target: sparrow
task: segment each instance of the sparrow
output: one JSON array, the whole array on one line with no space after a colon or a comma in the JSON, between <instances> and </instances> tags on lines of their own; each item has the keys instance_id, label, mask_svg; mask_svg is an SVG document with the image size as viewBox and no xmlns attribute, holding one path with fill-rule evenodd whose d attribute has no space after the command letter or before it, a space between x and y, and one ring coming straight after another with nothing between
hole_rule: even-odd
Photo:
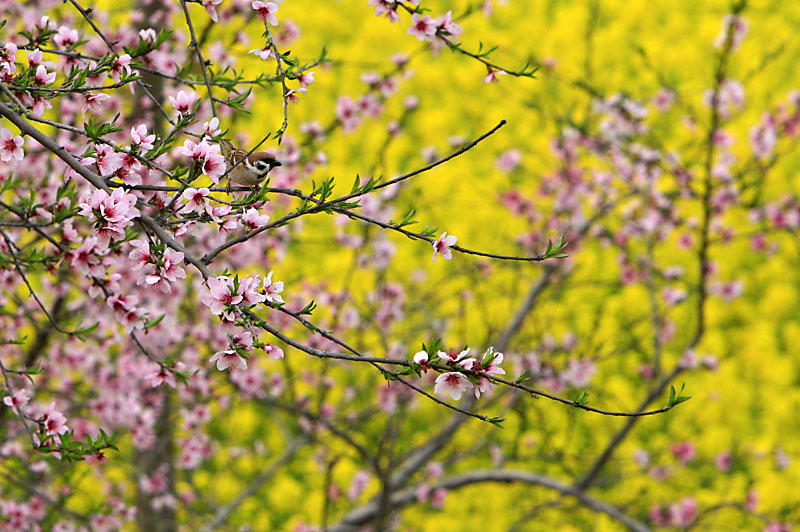
<instances>
[{"instance_id":1,"label":"sparrow","mask_svg":"<svg viewBox=\"0 0 800 532\"><path fill-rule=\"evenodd\" d=\"M283 165L271 153L265 152L255 152L247 156L247 151L236 149L230 141L223 139L220 142L224 149L227 163L229 168L232 168L228 175L229 181L228 188L232 182L252 187L257 185L263 181L272 168Z\"/></svg>"}]
</instances>

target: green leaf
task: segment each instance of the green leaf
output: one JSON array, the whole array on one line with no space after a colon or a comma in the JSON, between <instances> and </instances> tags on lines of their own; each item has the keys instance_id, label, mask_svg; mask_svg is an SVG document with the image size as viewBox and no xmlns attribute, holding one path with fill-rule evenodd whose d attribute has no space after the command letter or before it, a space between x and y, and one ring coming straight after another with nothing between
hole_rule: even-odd
<instances>
[{"instance_id":1,"label":"green leaf","mask_svg":"<svg viewBox=\"0 0 800 532\"><path fill-rule=\"evenodd\" d=\"M145 324L145 328L148 329L157 325L164 319L165 315L166 314L163 314L158 317L154 319L150 320L148 320Z\"/></svg>"},{"instance_id":2,"label":"green leaf","mask_svg":"<svg viewBox=\"0 0 800 532\"><path fill-rule=\"evenodd\" d=\"M502 429L503 428L502 424L505 420L505 418L501 417L494 417L490 418L487 418L486 421L497 427Z\"/></svg>"},{"instance_id":3,"label":"green leaf","mask_svg":"<svg viewBox=\"0 0 800 532\"><path fill-rule=\"evenodd\" d=\"M676 393L674 386L670 386L670 395L668 405L671 408L689 400L692 396L686 396L682 394L685 388L685 383L682 383L680 391Z\"/></svg>"},{"instance_id":4,"label":"green leaf","mask_svg":"<svg viewBox=\"0 0 800 532\"><path fill-rule=\"evenodd\" d=\"M578 406L584 406L588 404L589 400L589 394L585 389L577 399L573 401L573 405Z\"/></svg>"}]
</instances>

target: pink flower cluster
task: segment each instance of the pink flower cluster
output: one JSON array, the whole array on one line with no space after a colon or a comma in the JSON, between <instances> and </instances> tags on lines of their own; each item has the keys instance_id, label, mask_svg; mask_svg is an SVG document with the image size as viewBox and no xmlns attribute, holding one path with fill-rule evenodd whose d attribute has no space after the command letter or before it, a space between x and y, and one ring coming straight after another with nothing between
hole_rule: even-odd
<instances>
[{"instance_id":1,"label":"pink flower cluster","mask_svg":"<svg viewBox=\"0 0 800 532\"><path fill-rule=\"evenodd\" d=\"M222 276L210 278L202 289L200 294L202 303L209 308L213 315L219 315L224 324L233 324L241 315L238 306L250 306L265 302L280 304L285 302L279 294L284 290L283 282L272 282L273 271L261 281L258 276L253 277L233 278Z\"/></svg>"},{"instance_id":2,"label":"pink flower cluster","mask_svg":"<svg viewBox=\"0 0 800 532\"><path fill-rule=\"evenodd\" d=\"M90 197L79 204L80 209L79 214L88 218L90 222L94 222L93 233L97 238L97 244L102 249L107 248L111 240L122 240L125 236L125 228L133 224L133 220L141 214L136 207L136 196L128 193L123 188L117 188L110 194L100 189L95 190Z\"/></svg>"},{"instance_id":3,"label":"pink flower cluster","mask_svg":"<svg viewBox=\"0 0 800 532\"><path fill-rule=\"evenodd\" d=\"M13 78L17 71L16 63L18 47L13 43L6 43L0 50L0 79L6 82L10 82Z\"/></svg>"},{"instance_id":4,"label":"pink flower cluster","mask_svg":"<svg viewBox=\"0 0 800 532\"><path fill-rule=\"evenodd\" d=\"M446 372L439 375L435 381L435 393L441 395L447 394L455 400L460 400L463 393L472 389L476 398L480 398L481 394L487 392L491 386L491 382L485 375L505 375L505 370L500 367L504 358L503 353L495 352L491 346L484 354L480 361L474 357L469 357L470 348L460 352L453 350L448 352L438 351L436 355L442 362L454 367L455 371ZM431 367L428 353L423 350L414 355L413 360L424 372ZM471 377L478 381L474 384L464 372L469 372Z\"/></svg>"},{"instance_id":5,"label":"pink flower cluster","mask_svg":"<svg viewBox=\"0 0 800 532\"><path fill-rule=\"evenodd\" d=\"M159 290L164 293L171 293L170 283L186 278L186 273L180 265L184 260L184 253L167 248L161 252L151 249L150 243L140 240L129 242L134 248L129 254L129 258L134 261L133 271L143 270L142 274L137 283L139 285L144 284L149 287Z\"/></svg>"},{"instance_id":6,"label":"pink flower cluster","mask_svg":"<svg viewBox=\"0 0 800 532\"><path fill-rule=\"evenodd\" d=\"M691 525L698 512L697 501L691 497L687 497L667 507L661 506L654 506L650 511L650 518L654 525L661 526L669 526L686 527Z\"/></svg>"},{"instance_id":7,"label":"pink flower cluster","mask_svg":"<svg viewBox=\"0 0 800 532\"><path fill-rule=\"evenodd\" d=\"M181 155L187 156L200 166L202 173L206 175L217 185L220 179L224 174L226 169L226 164L224 156L222 155L220 146L215 144L210 144L203 138L200 142L196 143L190 140L186 140L183 146L177 148L177 152Z\"/></svg>"},{"instance_id":8,"label":"pink flower cluster","mask_svg":"<svg viewBox=\"0 0 800 532\"><path fill-rule=\"evenodd\" d=\"M367 4L375 6L375 15L379 17L385 15L389 18L390 22L393 23L399 20L399 14L397 13L397 9L404 0L369 0ZM408 5L419 6L419 0L407 0Z\"/></svg>"}]
</instances>

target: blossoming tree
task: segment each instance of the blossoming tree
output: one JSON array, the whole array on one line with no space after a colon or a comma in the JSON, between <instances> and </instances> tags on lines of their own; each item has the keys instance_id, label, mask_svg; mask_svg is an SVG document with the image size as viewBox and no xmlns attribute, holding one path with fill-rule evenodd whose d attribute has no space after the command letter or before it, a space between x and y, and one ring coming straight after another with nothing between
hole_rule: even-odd
<instances>
[{"instance_id":1,"label":"blossoming tree","mask_svg":"<svg viewBox=\"0 0 800 532\"><path fill-rule=\"evenodd\" d=\"M0 263L4 292L0 362L4 385L0 453L7 486L0 492L1 530L215 530L239 524L253 530L419 530L425 514L455 525L462 519L447 494L500 483L523 486L527 508L511 505L506 528L518 531L551 509L579 508L574 522L641 531L662 526L692 527L719 518L781 531L792 515L759 512L756 491L704 500L676 489L651 496L648 487L700 462L691 438L672 438L666 453L633 439L643 430L672 434L669 420L689 397L681 384L686 375L718 370L720 354L710 353L709 334L745 330L714 315L713 305L743 296L745 267L716 260L718 250L744 236L755 254L770 254L770 235L799 227L798 201L780 198L765 183L795 144L800 107L796 94L770 108L750 130L746 155L738 158L728 129L744 107L745 85L730 74L748 31L744 1L731 5L709 50L712 79L698 103L659 72L643 46L636 51L659 82L650 102L594 83L590 60L579 78L560 73L557 61L531 54L501 63L497 52L461 27L492 15L492 1L453 11L415 1L378 0L330 9L340 15L351 9L379 32L402 25L401 42L422 47L363 72L357 98L323 80L353 66L348 48L338 58L314 42L299 51L302 26L283 14L309 11L309 6L222 0L151 2L121 13L112 6L69 0L62 6L44 0L4 6L0 40ZM476 92L540 83L574 95L575 105L566 109L528 101L525 111L555 127L547 169L534 172L523 163L535 149L522 136L492 159L503 192L488 201L479 162L516 117L470 117L445 153L422 147L425 105L438 97L415 86L414 62L435 61L449 49L454 68L470 71ZM462 206L442 220L447 232L416 220L435 216L434 191L416 183L460 163L458 187L468 188L509 222L488 232L479 211ZM243 187L227 179L233 170L256 172L248 157L267 149L279 163L261 184ZM749 452L726 448L714 457L712 472L696 471L698 483L739 466L748 475ZM595 5L586 22L587 54L601 14ZM365 131L375 132L332 157L337 142ZM662 123L678 119L690 130L686 144ZM310 500L307 509L280 498L284 488ZM636 473L622 473L620 450L629 448ZM645 498L621 488L627 475L636 479ZM447 272L443 279L428 279L423 263ZM414 154L389 155L406 137ZM629 304L627 291L643 292L645 304Z\"/></svg>"}]
</instances>

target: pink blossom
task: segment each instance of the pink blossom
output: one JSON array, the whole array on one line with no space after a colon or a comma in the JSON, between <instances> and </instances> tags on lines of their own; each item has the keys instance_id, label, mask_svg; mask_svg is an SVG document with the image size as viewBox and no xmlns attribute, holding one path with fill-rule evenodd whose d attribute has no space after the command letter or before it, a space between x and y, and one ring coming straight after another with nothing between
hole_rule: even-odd
<instances>
[{"instance_id":1,"label":"pink blossom","mask_svg":"<svg viewBox=\"0 0 800 532\"><path fill-rule=\"evenodd\" d=\"M239 292L242 296L242 304L249 306L264 302L266 300L266 296L260 293L258 290L260 282L258 277L244 277L239 280Z\"/></svg>"},{"instance_id":2,"label":"pink blossom","mask_svg":"<svg viewBox=\"0 0 800 532\"><path fill-rule=\"evenodd\" d=\"M123 188L117 188L110 195L102 189L95 190L91 196L79 204L80 209L79 214L88 218L90 222L94 222L93 232L98 238L98 245L102 248L107 247L110 240L122 240L125 235L124 228L134 224L132 220L140 215L139 211L135 207L137 199L133 194L128 194Z\"/></svg>"},{"instance_id":3,"label":"pink blossom","mask_svg":"<svg viewBox=\"0 0 800 532\"><path fill-rule=\"evenodd\" d=\"M437 24L429 14L421 16L415 12L412 16L412 26L407 30L407 34L413 35L421 41L433 41L437 31Z\"/></svg>"},{"instance_id":4,"label":"pink blossom","mask_svg":"<svg viewBox=\"0 0 800 532\"><path fill-rule=\"evenodd\" d=\"M378 16L386 15L392 24L400 18L397 12L397 5L395 0L368 0L368 5L375 5L375 15Z\"/></svg>"},{"instance_id":5,"label":"pink blossom","mask_svg":"<svg viewBox=\"0 0 800 532\"><path fill-rule=\"evenodd\" d=\"M451 349L447 352L437 351L437 355L440 359L446 363L451 364L458 364L459 362L467 357L470 351L470 347L460 352L456 352L456 349Z\"/></svg>"},{"instance_id":6,"label":"pink blossom","mask_svg":"<svg viewBox=\"0 0 800 532\"><path fill-rule=\"evenodd\" d=\"M162 257L154 263L147 265L145 269L145 276L138 281L137 284L142 284L159 290L165 293L170 293L171 289L168 283L186 278L185 270L180 266L184 259L184 254L168 248L164 250Z\"/></svg>"},{"instance_id":7,"label":"pink blossom","mask_svg":"<svg viewBox=\"0 0 800 532\"><path fill-rule=\"evenodd\" d=\"M309 72L304 72L298 76L298 80L302 87L306 87L315 81L314 74L316 73L313 71Z\"/></svg>"},{"instance_id":8,"label":"pink blossom","mask_svg":"<svg viewBox=\"0 0 800 532\"><path fill-rule=\"evenodd\" d=\"M483 83L490 83L499 81L499 76L503 76L507 74L504 70L489 68L487 74L483 79Z\"/></svg>"},{"instance_id":9,"label":"pink blossom","mask_svg":"<svg viewBox=\"0 0 800 532\"><path fill-rule=\"evenodd\" d=\"M219 371L222 371L232 366L241 370L247 370L247 361L234 350L230 349L228 350L220 351L216 353L210 358L209 362L216 362L216 366Z\"/></svg>"},{"instance_id":10,"label":"pink blossom","mask_svg":"<svg viewBox=\"0 0 800 532\"><path fill-rule=\"evenodd\" d=\"M43 415L41 421L44 426L47 436L64 434L69 430L66 424L67 420L63 414L55 410L55 402L51 402L48 406Z\"/></svg>"},{"instance_id":11,"label":"pink blossom","mask_svg":"<svg viewBox=\"0 0 800 532\"><path fill-rule=\"evenodd\" d=\"M666 88L662 88L655 96L652 101L653 105L661 111L663 112L669 109L675 99L675 93L671 90Z\"/></svg>"},{"instance_id":12,"label":"pink blossom","mask_svg":"<svg viewBox=\"0 0 800 532\"><path fill-rule=\"evenodd\" d=\"M56 34L52 39L54 43L61 47L67 48L78 42L79 38L79 35L76 29L71 29L65 26L61 26Z\"/></svg>"},{"instance_id":13,"label":"pink blossom","mask_svg":"<svg viewBox=\"0 0 800 532\"><path fill-rule=\"evenodd\" d=\"M662 297L666 305L672 306L680 302L685 300L687 297L686 291L682 289L670 287L665 287L662 291Z\"/></svg>"},{"instance_id":14,"label":"pink blossom","mask_svg":"<svg viewBox=\"0 0 800 532\"><path fill-rule=\"evenodd\" d=\"M263 215L259 213L257 209L251 208L245 211L241 217L242 224L245 226L246 230L251 231L265 225L269 222L270 216L265 214Z\"/></svg>"},{"instance_id":15,"label":"pink blossom","mask_svg":"<svg viewBox=\"0 0 800 532\"><path fill-rule=\"evenodd\" d=\"M783 524L778 522L771 522L768 526L763 529L763 532L791 532L791 526L787 524Z\"/></svg>"},{"instance_id":16,"label":"pink blossom","mask_svg":"<svg viewBox=\"0 0 800 532\"><path fill-rule=\"evenodd\" d=\"M267 60L274 56L272 49L269 45L264 46L266 47L261 48L253 49L248 52L248 54L253 54L266 61Z\"/></svg>"},{"instance_id":17,"label":"pink blossom","mask_svg":"<svg viewBox=\"0 0 800 532\"><path fill-rule=\"evenodd\" d=\"M10 130L6 128L0 128L0 161L8 162L14 159L17 161L21 161L24 156L24 152L22 148L24 140L20 135L14 136Z\"/></svg>"},{"instance_id":18,"label":"pink blossom","mask_svg":"<svg viewBox=\"0 0 800 532\"><path fill-rule=\"evenodd\" d=\"M369 473L364 470L358 470L354 476L350 487L347 493L347 497L352 501L356 501L366 488L368 484L370 477Z\"/></svg>"},{"instance_id":19,"label":"pink blossom","mask_svg":"<svg viewBox=\"0 0 800 532\"><path fill-rule=\"evenodd\" d=\"M360 122L360 118L358 114L358 108L349 96L342 96L338 98L335 109L337 119L341 122L343 131L349 131L356 128Z\"/></svg>"},{"instance_id":20,"label":"pink blossom","mask_svg":"<svg viewBox=\"0 0 800 532\"><path fill-rule=\"evenodd\" d=\"M299 97L299 93L307 93L307 87L300 87L286 91L285 96L290 103L298 103L300 99Z\"/></svg>"},{"instance_id":21,"label":"pink blossom","mask_svg":"<svg viewBox=\"0 0 800 532\"><path fill-rule=\"evenodd\" d=\"M119 83L121 78L121 74L125 71L126 75L131 75L131 70L130 66L131 56L128 54L124 54L114 59L110 68L111 74L115 82Z\"/></svg>"},{"instance_id":22,"label":"pink blossom","mask_svg":"<svg viewBox=\"0 0 800 532\"><path fill-rule=\"evenodd\" d=\"M204 136L213 138L218 136L222 133L219 127L219 120L217 117L213 117L210 121L204 123Z\"/></svg>"},{"instance_id":23,"label":"pink blossom","mask_svg":"<svg viewBox=\"0 0 800 532\"><path fill-rule=\"evenodd\" d=\"M57 74L53 72L48 73L47 68L43 65L39 65L36 69L34 81L37 85L47 85L51 84L55 81Z\"/></svg>"},{"instance_id":24,"label":"pink blossom","mask_svg":"<svg viewBox=\"0 0 800 532\"><path fill-rule=\"evenodd\" d=\"M210 195L210 191L206 186L201 188L189 188L185 190L182 196L186 202L182 210L185 212L194 212L201 213L209 208L209 202L208 198Z\"/></svg>"},{"instance_id":25,"label":"pink blossom","mask_svg":"<svg viewBox=\"0 0 800 532\"><path fill-rule=\"evenodd\" d=\"M177 153L189 157L201 165L202 172L218 184L221 176L225 174L226 165L225 158L221 154L221 149L219 145L215 144L209 144L204 137L198 144L190 140L186 140L183 146L177 148Z\"/></svg>"},{"instance_id":26,"label":"pink blossom","mask_svg":"<svg viewBox=\"0 0 800 532\"><path fill-rule=\"evenodd\" d=\"M31 396L29 392L25 389L21 389L14 392L13 396L3 396L3 403L7 406L16 409L25 406L29 401Z\"/></svg>"},{"instance_id":27,"label":"pink blossom","mask_svg":"<svg viewBox=\"0 0 800 532\"><path fill-rule=\"evenodd\" d=\"M496 161L497 167L502 171L507 173L511 172L517 168L521 162L522 156L520 151L516 149L510 149L499 156Z\"/></svg>"},{"instance_id":28,"label":"pink blossom","mask_svg":"<svg viewBox=\"0 0 800 532\"><path fill-rule=\"evenodd\" d=\"M437 19L436 23L438 31L442 34L445 35L457 36L461 34L462 30L458 24L453 21L452 16L452 11L448 11L447 13L438 19Z\"/></svg>"},{"instance_id":29,"label":"pink blossom","mask_svg":"<svg viewBox=\"0 0 800 532\"><path fill-rule=\"evenodd\" d=\"M460 400L462 394L471 388L472 384L462 373L456 372L441 373L437 378L436 377L434 390L436 394L442 395L445 393L449 394L454 400Z\"/></svg>"},{"instance_id":30,"label":"pink blossom","mask_svg":"<svg viewBox=\"0 0 800 532\"><path fill-rule=\"evenodd\" d=\"M687 497L670 506L669 510L671 523L673 526L684 527L690 526L697 514L698 509L696 501L693 497Z\"/></svg>"},{"instance_id":31,"label":"pink blossom","mask_svg":"<svg viewBox=\"0 0 800 532\"><path fill-rule=\"evenodd\" d=\"M429 362L429 356L427 352L423 351L419 351L413 355L413 359L414 363L419 365L422 369L426 370L430 368Z\"/></svg>"},{"instance_id":32,"label":"pink blossom","mask_svg":"<svg viewBox=\"0 0 800 532\"><path fill-rule=\"evenodd\" d=\"M690 441L682 441L671 446L671 451L676 458L684 465L693 459L696 455L696 448Z\"/></svg>"},{"instance_id":33,"label":"pink blossom","mask_svg":"<svg viewBox=\"0 0 800 532\"><path fill-rule=\"evenodd\" d=\"M113 174L123 166L123 154L115 152L111 146L104 144L100 144L95 146L96 153L95 160L100 176L108 176Z\"/></svg>"},{"instance_id":34,"label":"pink blossom","mask_svg":"<svg viewBox=\"0 0 800 532\"><path fill-rule=\"evenodd\" d=\"M775 117L767 112L762 118L762 122L751 129L749 140L754 156L758 159L763 159L767 157L772 153L777 142L777 134Z\"/></svg>"},{"instance_id":35,"label":"pink blossom","mask_svg":"<svg viewBox=\"0 0 800 532\"><path fill-rule=\"evenodd\" d=\"M446 497L448 493L447 489L443 488L438 488L433 491L431 499L431 504L432 508L436 509L440 509L443 507Z\"/></svg>"},{"instance_id":36,"label":"pink blossom","mask_svg":"<svg viewBox=\"0 0 800 532\"><path fill-rule=\"evenodd\" d=\"M592 377L596 371L596 366L594 362L588 359L580 359L576 360L570 360L566 368L561 374L561 378L566 384L575 388L582 388L588 386Z\"/></svg>"},{"instance_id":37,"label":"pink blossom","mask_svg":"<svg viewBox=\"0 0 800 532\"><path fill-rule=\"evenodd\" d=\"M133 267L134 271L141 269L148 264L152 263L155 260L151 252L149 243L141 240L135 240L130 242L130 245L135 248L129 253L128 257L135 263Z\"/></svg>"},{"instance_id":38,"label":"pink blossom","mask_svg":"<svg viewBox=\"0 0 800 532\"><path fill-rule=\"evenodd\" d=\"M272 282L273 271L271 270L263 282L263 289L266 297L266 301L277 304L283 304L284 302L283 298L279 295L284 289L284 283L281 281Z\"/></svg>"},{"instance_id":39,"label":"pink blossom","mask_svg":"<svg viewBox=\"0 0 800 532\"><path fill-rule=\"evenodd\" d=\"M147 28L147 29L143 29L139 31L139 36L143 42L144 41L148 43L154 43L157 39L157 34L154 28Z\"/></svg>"},{"instance_id":40,"label":"pink blossom","mask_svg":"<svg viewBox=\"0 0 800 532\"><path fill-rule=\"evenodd\" d=\"M505 370L499 366L503 361L504 356L503 353L495 353L492 346L484 354L480 362L474 357L464 358L469 350L464 351L459 355L457 364L464 369L478 373L483 373L491 375L501 375L505 374ZM447 361L452 363L454 350L446 356Z\"/></svg>"},{"instance_id":41,"label":"pink blossom","mask_svg":"<svg viewBox=\"0 0 800 532\"><path fill-rule=\"evenodd\" d=\"M715 465L718 470L723 472L727 472L731 469L733 458L731 451L725 451L715 456Z\"/></svg>"},{"instance_id":42,"label":"pink blossom","mask_svg":"<svg viewBox=\"0 0 800 532\"><path fill-rule=\"evenodd\" d=\"M42 117L46 109L52 108L50 101L42 96L36 96L33 102L32 109L33 116Z\"/></svg>"},{"instance_id":43,"label":"pink blossom","mask_svg":"<svg viewBox=\"0 0 800 532\"><path fill-rule=\"evenodd\" d=\"M228 319L233 319L234 316L230 314L229 307L236 305L242 302L243 298L241 294L234 291L234 284L232 278L221 276L208 279L207 284L201 291L201 302L208 307L213 314L223 316L228 316Z\"/></svg>"},{"instance_id":44,"label":"pink blossom","mask_svg":"<svg viewBox=\"0 0 800 532\"><path fill-rule=\"evenodd\" d=\"M144 151L152 150L154 147L154 143L157 135L153 134L148 135L146 124L140 124L131 128L131 134L132 146L133 146Z\"/></svg>"},{"instance_id":45,"label":"pink blossom","mask_svg":"<svg viewBox=\"0 0 800 532\"><path fill-rule=\"evenodd\" d=\"M168 96L171 103L181 116L191 114L197 97L196 93L180 90L176 96Z\"/></svg>"},{"instance_id":46,"label":"pink blossom","mask_svg":"<svg viewBox=\"0 0 800 532\"><path fill-rule=\"evenodd\" d=\"M105 270L101 262L100 256L102 251L98 245L98 241L97 237L89 237L75 250L71 252L71 258L70 265L78 271L86 275L98 276L102 276Z\"/></svg>"},{"instance_id":47,"label":"pink blossom","mask_svg":"<svg viewBox=\"0 0 800 532\"><path fill-rule=\"evenodd\" d=\"M278 12L279 8L274 2L267 2L265 3L259 0L255 0L250 4L253 10L257 11L257 15L262 21L267 22L273 26L278 26L279 24L276 16L274 15Z\"/></svg>"},{"instance_id":48,"label":"pink blossom","mask_svg":"<svg viewBox=\"0 0 800 532\"><path fill-rule=\"evenodd\" d=\"M219 22L218 13L217 15L216 7L222 3L222 0L203 0L202 3L203 6L206 10L210 17L213 22Z\"/></svg>"},{"instance_id":49,"label":"pink blossom","mask_svg":"<svg viewBox=\"0 0 800 532\"><path fill-rule=\"evenodd\" d=\"M175 389L177 384L174 372L163 366L157 366L155 370L144 377L145 380L153 389L163 384L168 384L166 385ZM185 366L181 361L176 364L183 367L177 369L183 369Z\"/></svg>"},{"instance_id":50,"label":"pink blossom","mask_svg":"<svg viewBox=\"0 0 800 532\"><path fill-rule=\"evenodd\" d=\"M84 95L84 102L81 107L82 115L85 115L86 111L89 110L95 113L99 111L102 107L102 102L109 99L111 97L109 95L102 93L92 94L87 91Z\"/></svg>"},{"instance_id":51,"label":"pink blossom","mask_svg":"<svg viewBox=\"0 0 800 532\"><path fill-rule=\"evenodd\" d=\"M219 145L211 145L202 164L202 172L210 178L215 184L219 184L220 178L225 174L226 168L226 162L224 156L220 153L221 149Z\"/></svg>"},{"instance_id":52,"label":"pink blossom","mask_svg":"<svg viewBox=\"0 0 800 532\"><path fill-rule=\"evenodd\" d=\"M263 348L264 351L271 355L272 359L280 359L284 358L284 351L280 347L270 344L265 344Z\"/></svg>"},{"instance_id":53,"label":"pink blossom","mask_svg":"<svg viewBox=\"0 0 800 532\"><path fill-rule=\"evenodd\" d=\"M748 25L747 21L738 15L729 14L724 17L721 30L714 42L715 48L722 48L725 44L729 37L731 44L731 49L735 50L746 36L748 29Z\"/></svg>"},{"instance_id":54,"label":"pink blossom","mask_svg":"<svg viewBox=\"0 0 800 532\"><path fill-rule=\"evenodd\" d=\"M433 250L434 250L432 258L434 263L436 262L437 254L441 254L444 259L448 260L452 260L452 252L450 248L452 246L457 242L457 237L450 235L449 237L445 231L439 237L433 244Z\"/></svg>"},{"instance_id":55,"label":"pink blossom","mask_svg":"<svg viewBox=\"0 0 800 532\"><path fill-rule=\"evenodd\" d=\"M698 363L697 357L693 349L687 349L679 360L678 364L680 368L685 369L693 369L697 367Z\"/></svg>"}]
</instances>

